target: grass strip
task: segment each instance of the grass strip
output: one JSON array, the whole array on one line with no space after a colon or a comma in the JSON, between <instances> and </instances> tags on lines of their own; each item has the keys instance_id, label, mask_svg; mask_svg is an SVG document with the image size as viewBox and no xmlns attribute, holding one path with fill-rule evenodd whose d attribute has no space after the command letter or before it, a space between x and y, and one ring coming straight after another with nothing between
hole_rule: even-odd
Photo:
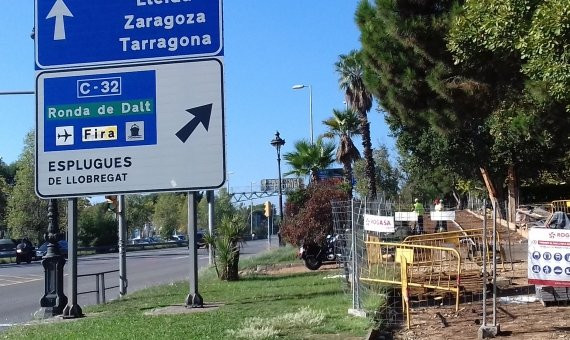
<instances>
[{"instance_id":1,"label":"grass strip","mask_svg":"<svg viewBox=\"0 0 570 340\"><path fill-rule=\"evenodd\" d=\"M144 315L149 311L158 308L183 304L188 291L188 282L154 287L131 294L122 300L84 308L86 318L45 324L14 327L0 334L0 338L9 339L216 339L248 338L253 339L304 339L311 337L324 339L333 334L345 338L364 335L371 324L369 320L351 317L346 312L351 303L342 291L340 282L336 279L325 279L331 272L300 272L278 275L249 274L236 282L224 282L217 279L211 268L201 273L200 292L206 303L221 303L221 308L203 313L168 315ZM294 249L281 248L277 250L243 262L241 268L253 268L258 265L269 265L294 260Z\"/></svg>"}]
</instances>

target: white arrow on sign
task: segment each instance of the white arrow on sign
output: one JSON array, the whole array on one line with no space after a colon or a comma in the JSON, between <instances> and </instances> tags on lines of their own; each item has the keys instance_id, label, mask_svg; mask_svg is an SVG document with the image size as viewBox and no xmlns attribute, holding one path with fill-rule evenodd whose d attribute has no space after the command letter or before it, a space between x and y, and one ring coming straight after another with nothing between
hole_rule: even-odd
<instances>
[{"instance_id":1,"label":"white arrow on sign","mask_svg":"<svg viewBox=\"0 0 570 340\"><path fill-rule=\"evenodd\" d=\"M69 9L63 1L64 0L57 0L45 19L55 18L54 40L65 40L66 38L64 20L64 16L73 17L73 15Z\"/></svg>"}]
</instances>

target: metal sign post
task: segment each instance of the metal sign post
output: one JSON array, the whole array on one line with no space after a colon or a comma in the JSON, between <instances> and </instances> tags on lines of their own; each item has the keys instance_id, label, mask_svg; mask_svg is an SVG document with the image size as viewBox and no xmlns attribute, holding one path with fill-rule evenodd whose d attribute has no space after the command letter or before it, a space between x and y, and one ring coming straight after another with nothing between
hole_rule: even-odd
<instances>
[{"instance_id":1,"label":"metal sign post","mask_svg":"<svg viewBox=\"0 0 570 340\"><path fill-rule=\"evenodd\" d=\"M215 201L214 190L209 190L211 191L207 191L208 211L208 225L209 235L213 235L214 221L214 213ZM214 263L214 259L213 248L209 245L208 250L209 265L212 265Z\"/></svg>"},{"instance_id":2,"label":"metal sign post","mask_svg":"<svg viewBox=\"0 0 570 340\"><path fill-rule=\"evenodd\" d=\"M198 290L198 271L197 248L196 242L197 234L197 213L195 192L188 192L188 236L190 260L190 267L189 288L190 290L185 302L186 308L192 308L203 307L203 300Z\"/></svg>"},{"instance_id":3,"label":"metal sign post","mask_svg":"<svg viewBox=\"0 0 570 340\"><path fill-rule=\"evenodd\" d=\"M69 275L68 280L70 296L68 302L63 311L63 318L77 318L83 316L82 310L78 303L77 294L78 296L77 279L77 247L78 241L77 236L78 232L77 229L78 225L77 222L78 218L77 207L77 198L68 199L68 255L68 265Z\"/></svg>"},{"instance_id":4,"label":"metal sign post","mask_svg":"<svg viewBox=\"0 0 570 340\"><path fill-rule=\"evenodd\" d=\"M127 229L125 213L125 195L118 195L118 210L117 214L118 218L119 238L119 291L120 297L124 297L127 293L128 282L127 275L126 251Z\"/></svg>"}]
</instances>

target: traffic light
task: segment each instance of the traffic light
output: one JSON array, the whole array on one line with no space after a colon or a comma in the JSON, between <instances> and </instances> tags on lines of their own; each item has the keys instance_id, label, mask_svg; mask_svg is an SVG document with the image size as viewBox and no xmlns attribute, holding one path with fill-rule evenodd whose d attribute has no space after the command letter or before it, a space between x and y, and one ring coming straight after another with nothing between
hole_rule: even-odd
<instances>
[{"instance_id":1,"label":"traffic light","mask_svg":"<svg viewBox=\"0 0 570 340\"><path fill-rule=\"evenodd\" d=\"M117 196L115 195L107 195L105 197L107 205L107 209L111 211L116 213L117 211L118 205Z\"/></svg>"},{"instance_id":2,"label":"traffic light","mask_svg":"<svg viewBox=\"0 0 570 340\"><path fill-rule=\"evenodd\" d=\"M264 215L267 217L271 217L272 215L272 207L271 202L267 201L264 204Z\"/></svg>"}]
</instances>

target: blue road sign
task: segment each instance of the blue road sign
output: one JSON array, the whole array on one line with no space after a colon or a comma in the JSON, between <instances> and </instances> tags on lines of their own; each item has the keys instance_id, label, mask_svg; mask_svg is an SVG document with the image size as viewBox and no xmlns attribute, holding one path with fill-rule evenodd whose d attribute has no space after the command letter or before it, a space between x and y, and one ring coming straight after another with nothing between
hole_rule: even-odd
<instances>
[{"instance_id":1,"label":"blue road sign","mask_svg":"<svg viewBox=\"0 0 570 340\"><path fill-rule=\"evenodd\" d=\"M36 64L37 69L62 68L93 65L122 64L153 60L165 60L223 55L222 12L222 0L98 0L94 1L76 0L36 0L35 22Z\"/></svg>"},{"instance_id":2,"label":"blue road sign","mask_svg":"<svg viewBox=\"0 0 570 340\"><path fill-rule=\"evenodd\" d=\"M69 150L136 146L141 145L153 145L157 143L156 122L156 80L155 71L143 71L49 78L44 80L44 108L42 113L44 121L44 152L53 152Z\"/></svg>"}]
</instances>

